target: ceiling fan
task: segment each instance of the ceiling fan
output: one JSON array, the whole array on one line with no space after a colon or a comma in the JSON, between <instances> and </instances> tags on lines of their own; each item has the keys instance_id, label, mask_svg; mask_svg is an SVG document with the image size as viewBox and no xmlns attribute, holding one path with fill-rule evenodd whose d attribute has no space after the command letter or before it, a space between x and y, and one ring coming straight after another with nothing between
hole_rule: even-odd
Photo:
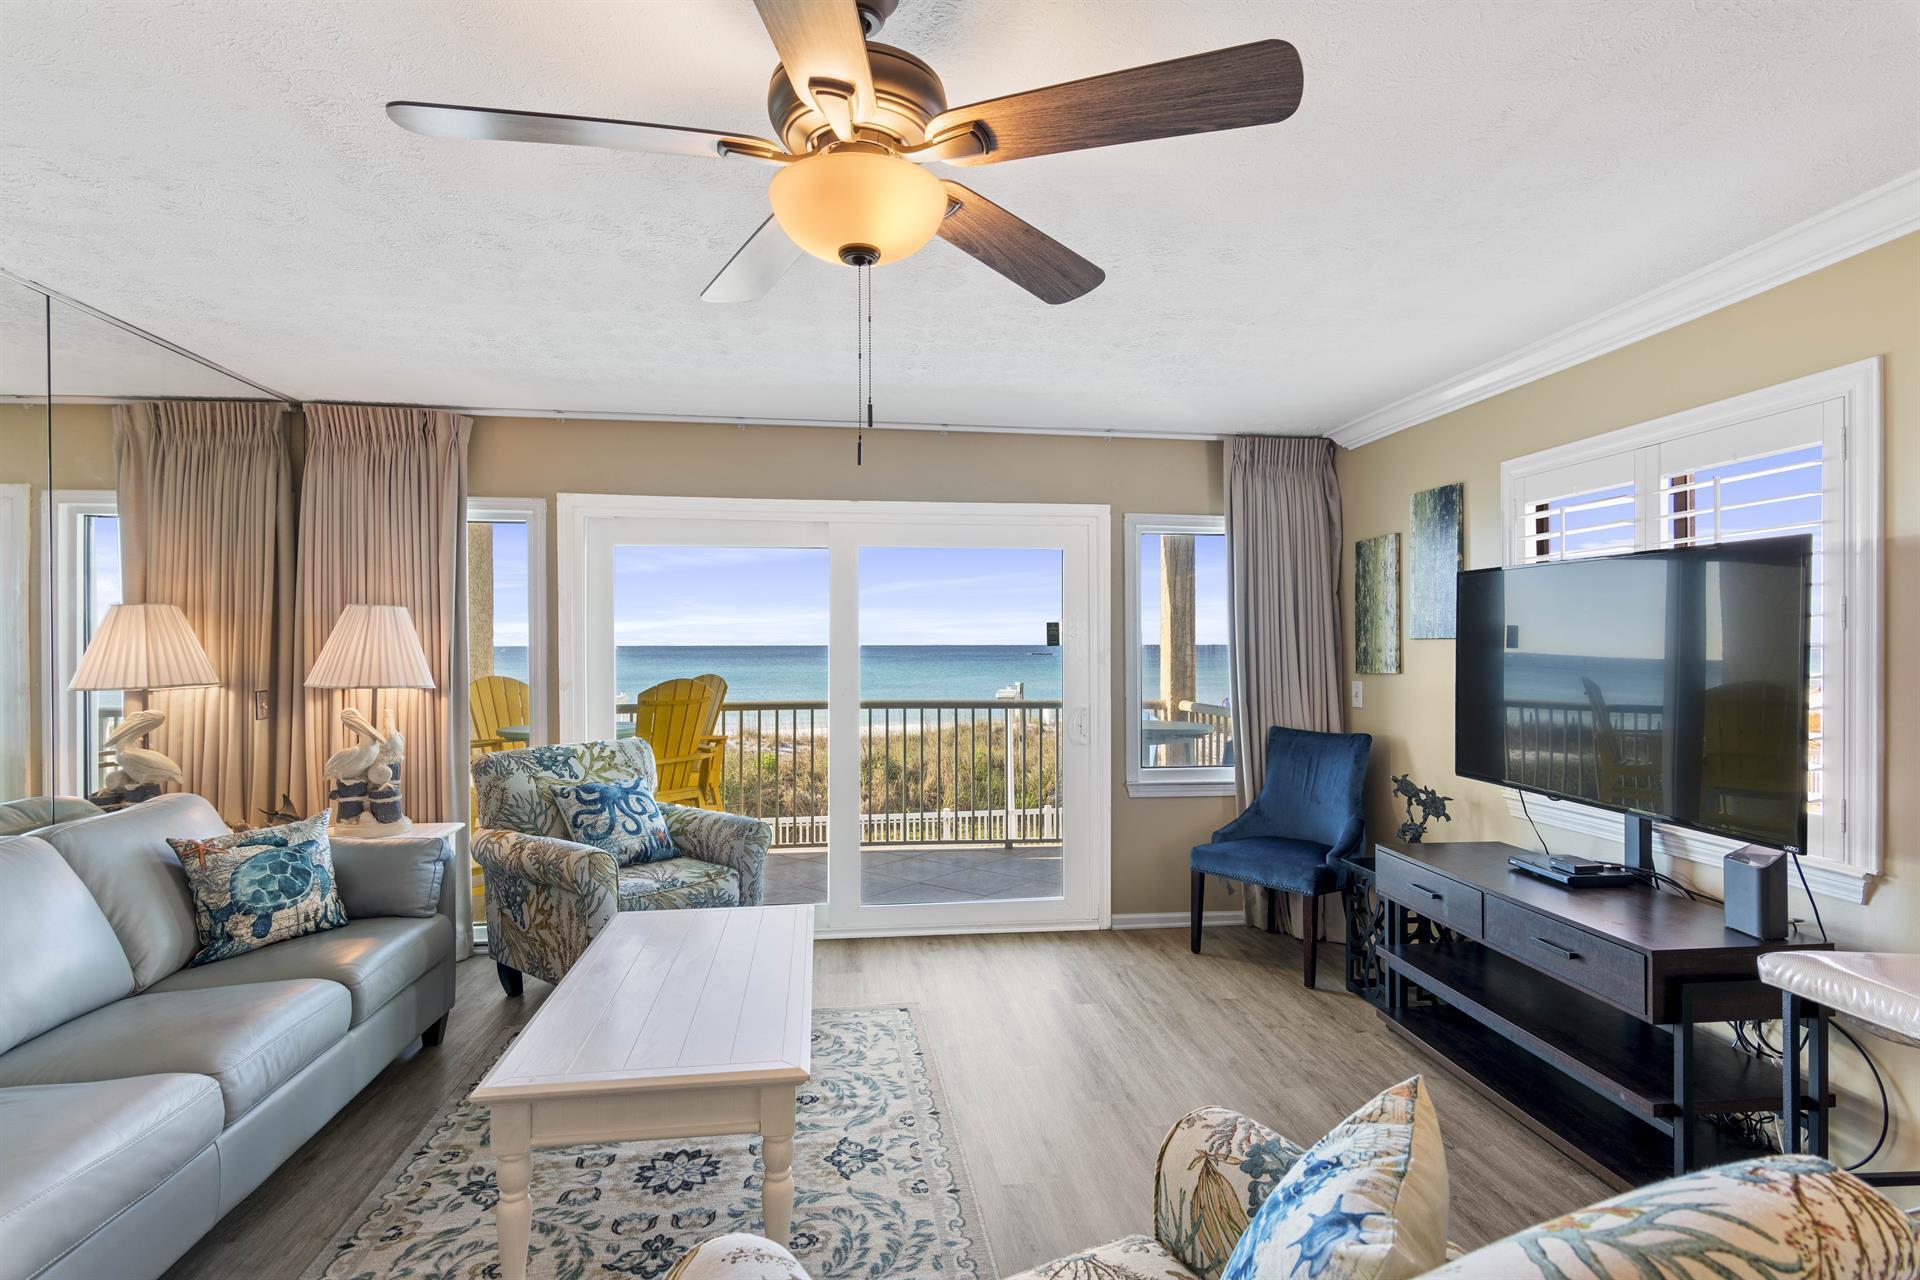
<instances>
[{"instance_id":1,"label":"ceiling fan","mask_svg":"<svg viewBox=\"0 0 1920 1280\"><path fill-rule=\"evenodd\" d=\"M408 101L390 102L386 111L398 125L427 136L565 144L711 158L736 157L778 165L768 192L773 211L701 293L710 302L739 302L761 298L805 251L827 261L863 267L901 261L937 235L1051 305L1078 299L1105 280L1102 269L972 189L928 172L925 162L970 166L1153 139L1280 122L1297 110L1303 91L1302 65L1294 45L1274 38L949 108L941 79L927 63L903 50L871 41L899 0L754 0L779 56L768 91L768 111L779 142L747 134L643 122Z\"/></svg>"}]
</instances>

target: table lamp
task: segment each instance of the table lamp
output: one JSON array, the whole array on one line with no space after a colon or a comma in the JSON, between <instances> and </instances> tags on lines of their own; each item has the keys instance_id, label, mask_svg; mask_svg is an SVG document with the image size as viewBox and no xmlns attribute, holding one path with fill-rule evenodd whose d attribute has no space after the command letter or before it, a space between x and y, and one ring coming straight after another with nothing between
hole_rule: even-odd
<instances>
[{"instance_id":1,"label":"table lamp","mask_svg":"<svg viewBox=\"0 0 1920 1280\"><path fill-rule=\"evenodd\" d=\"M309 689L370 689L375 722L370 722L352 705L342 709L340 719L349 736L349 745L329 757L322 770L329 779L334 828L354 836L397 835L412 829L403 809L401 786L405 741L395 724L391 706L380 721L379 690L397 688L431 689L436 686L418 636L405 606L356 603L345 607L304 682Z\"/></svg>"},{"instance_id":2,"label":"table lamp","mask_svg":"<svg viewBox=\"0 0 1920 1280\"><path fill-rule=\"evenodd\" d=\"M144 699L131 696L157 690L219 686L219 678L182 611L173 604L123 604L110 605L89 643L67 688L71 691L121 691L128 694L129 710L118 727L102 742L102 750L113 752L113 764L102 780L101 789L88 798L105 809L118 809L154 797L165 783L181 780L181 766L165 754L145 747L148 734L166 722L165 712L145 708Z\"/></svg>"}]
</instances>

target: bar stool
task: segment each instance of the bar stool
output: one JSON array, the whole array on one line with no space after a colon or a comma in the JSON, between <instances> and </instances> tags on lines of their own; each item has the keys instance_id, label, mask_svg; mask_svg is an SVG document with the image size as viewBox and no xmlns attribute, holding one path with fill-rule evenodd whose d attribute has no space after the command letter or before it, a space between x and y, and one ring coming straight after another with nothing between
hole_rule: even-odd
<instances>
[{"instance_id":1,"label":"bar stool","mask_svg":"<svg viewBox=\"0 0 1920 1280\"><path fill-rule=\"evenodd\" d=\"M1854 952L1778 951L1759 956L1758 969L1761 980L1783 992L1783 1145L1790 1154L1802 1150L1801 1120L1807 1120L1807 1146L1815 1155L1828 1155L1828 1024L1830 1015L1837 1013L1875 1036L1902 1045L1920 1047L1920 955ZM1920 1186L1920 1170L1856 1174L1875 1186ZM1808 1058L1803 1082L1800 1057L1795 1047L1802 1026L1809 1031Z\"/></svg>"}]
</instances>

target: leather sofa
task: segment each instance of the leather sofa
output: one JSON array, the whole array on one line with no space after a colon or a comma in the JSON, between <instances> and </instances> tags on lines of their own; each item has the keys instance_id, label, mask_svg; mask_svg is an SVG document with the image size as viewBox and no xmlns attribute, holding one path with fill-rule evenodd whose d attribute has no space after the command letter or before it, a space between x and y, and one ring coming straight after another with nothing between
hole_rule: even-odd
<instances>
[{"instance_id":1,"label":"leather sofa","mask_svg":"<svg viewBox=\"0 0 1920 1280\"><path fill-rule=\"evenodd\" d=\"M228 830L208 802L194 795L169 796L0 842L0 935L7 969L0 993L0 1278L157 1277L321 1128L416 1038L437 1045L454 999L454 853L446 840L332 841L332 858L349 924L204 966L186 967L197 946L191 894L168 837L207 838Z\"/></svg>"}]
</instances>

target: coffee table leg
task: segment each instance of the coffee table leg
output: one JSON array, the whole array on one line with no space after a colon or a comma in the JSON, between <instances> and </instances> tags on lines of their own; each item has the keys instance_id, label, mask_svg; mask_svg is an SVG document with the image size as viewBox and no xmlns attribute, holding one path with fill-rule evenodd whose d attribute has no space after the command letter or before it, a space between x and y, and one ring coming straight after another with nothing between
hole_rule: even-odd
<instances>
[{"instance_id":1,"label":"coffee table leg","mask_svg":"<svg viewBox=\"0 0 1920 1280\"><path fill-rule=\"evenodd\" d=\"M499 1198L495 1209L503 1280L524 1280L527 1269L531 1219L531 1203L528 1191L530 1179L530 1108L524 1104L503 1104L491 1109L490 1139L496 1162Z\"/></svg>"},{"instance_id":2,"label":"coffee table leg","mask_svg":"<svg viewBox=\"0 0 1920 1280\"><path fill-rule=\"evenodd\" d=\"M762 1088L760 1098L763 1168L763 1215L766 1237L783 1246L789 1243L795 1190L791 1170L795 1124L795 1085Z\"/></svg>"}]
</instances>

